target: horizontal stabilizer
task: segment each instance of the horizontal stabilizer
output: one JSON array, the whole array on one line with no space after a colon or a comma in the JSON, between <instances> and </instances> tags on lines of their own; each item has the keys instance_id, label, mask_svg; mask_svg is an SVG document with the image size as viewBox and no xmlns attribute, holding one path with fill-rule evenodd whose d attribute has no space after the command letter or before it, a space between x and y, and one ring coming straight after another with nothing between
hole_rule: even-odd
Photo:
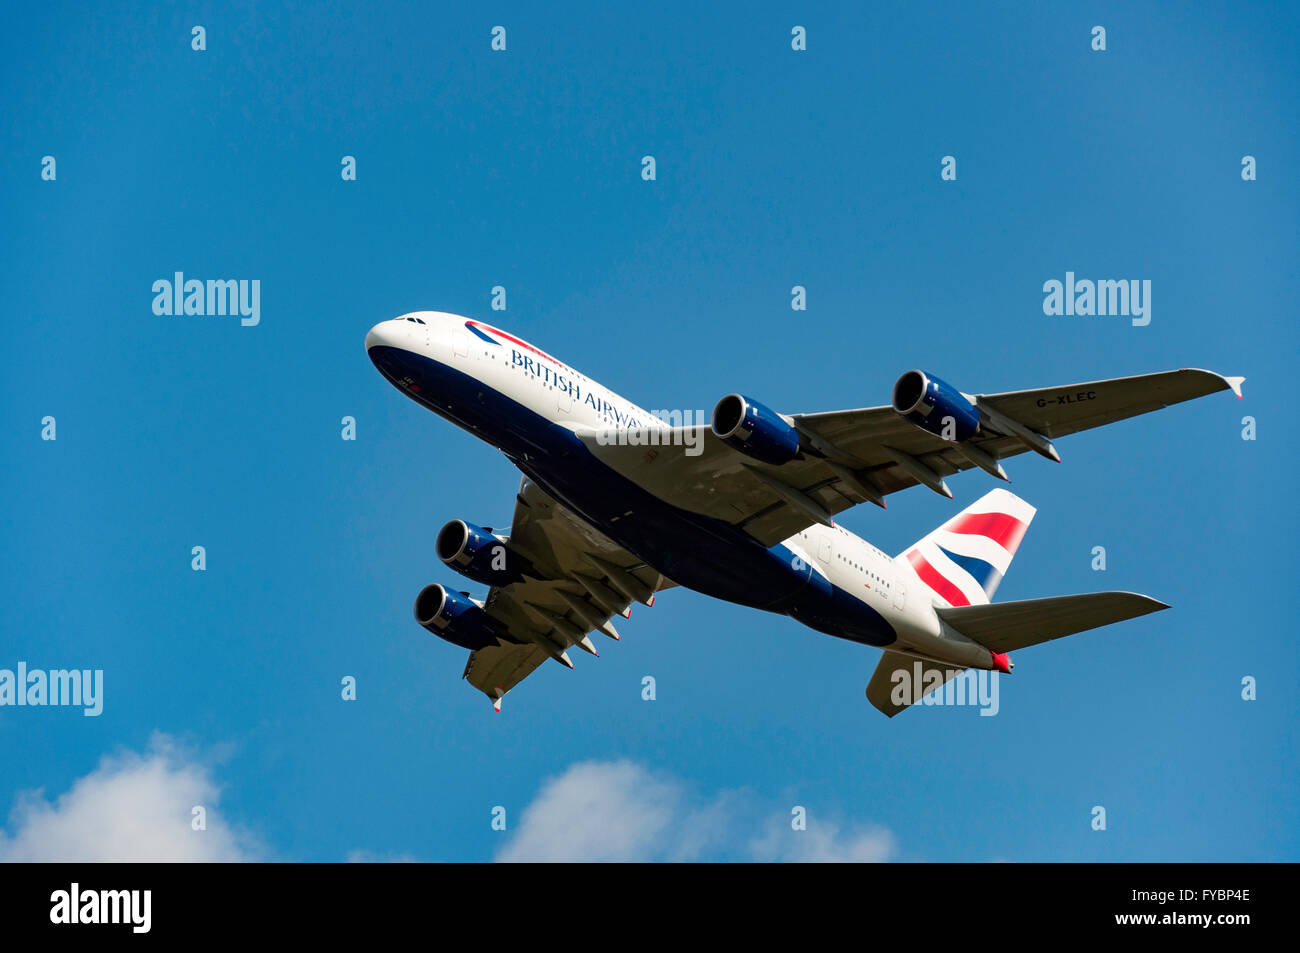
<instances>
[{"instance_id":1,"label":"horizontal stabilizer","mask_svg":"<svg viewBox=\"0 0 1300 953\"><path fill-rule=\"evenodd\" d=\"M1119 591L1111 591L991 604L935 609L941 619L958 632L997 653L1004 653L1169 608L1167 604L1141 594Z\"/></svg>"},{"instance_id":2,"label":"horizontal stabilizer","mask_svg":"<svg viewBox=\"0 0 1300 953\"><path fill-rule=\"evenodd\" d=\"M866 689L866 697L873 706L890 718L920 700L926 694L964 671L963 667L943 664L898 652L885 651Z\"/></svg>"}]
</instances>

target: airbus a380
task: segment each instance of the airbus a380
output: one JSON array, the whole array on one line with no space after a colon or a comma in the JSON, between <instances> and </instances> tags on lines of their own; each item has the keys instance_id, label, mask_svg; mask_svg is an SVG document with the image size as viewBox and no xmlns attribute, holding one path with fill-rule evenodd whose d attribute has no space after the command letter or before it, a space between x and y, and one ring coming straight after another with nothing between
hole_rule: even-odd
<instances>
[{"instance_id":1,"label":"airbus a380","mask_svg":"<svg viewBox=\"0 0 1300 953\"><path fill-rule=\"evenodd\" d=\"M995 489L893 558L835 523L835 514L865 501L884 507L887 495L918 484L951 498L945 478L974 466L1006 481L1002 459L1030 450L1059 463L1054 439L1229 388L1240 398L1243 378L1190 369L1008 393L967 395L926 371L908 370L895 383L890 406L803 414L777 413L751 397L731 393L716 403L708 426L674 425L634 405L541 349L486 323L447 313L421 311L379 323L365 336L368 356L384 377L411 399L502 451L523 473L508 534L455 518L440 529L434 547L447 567L490 589L484 601L438 584L426 586L415 599L414 617L426 630L470 652L463 676L499 709L504 695L550 658L572 669L571 647L597 655L590 633L620 638L610 619L676 584L738 604L789 616L820 632L885 650L865 692L872 705L891 717L921 698L921 685L900 698L897 673L923 668L925 692L968 668L1010 673L1014 650L1169 607L1153 598L1128 592L1102 592L993 604L992 598L1036 510L1005 489Z\"/></svg>"}]
</instances>

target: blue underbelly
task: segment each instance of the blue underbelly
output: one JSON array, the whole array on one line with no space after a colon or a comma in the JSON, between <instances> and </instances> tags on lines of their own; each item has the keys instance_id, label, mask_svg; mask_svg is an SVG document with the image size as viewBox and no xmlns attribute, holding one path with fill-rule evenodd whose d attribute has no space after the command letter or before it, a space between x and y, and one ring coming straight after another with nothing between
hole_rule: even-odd
<instances>
[{"instance_id":1,"label":"blue underbelly","mask_svg":"<svg viewBox=\"0 0 1300 953\"><path fill-rule=\"evenodd\" d=\"M791 616L819 631L876 646L894 642L894 631L885 619L865 603L831 586L824 577L782 544L767 548L731 524L669 505L597 460L573 433L456 368L405 350L379 346L369 350L373 363L392 383L418 403L500 449L533 481L634 555L680 585L726 601Z\"/></svg>"}]
</instances>

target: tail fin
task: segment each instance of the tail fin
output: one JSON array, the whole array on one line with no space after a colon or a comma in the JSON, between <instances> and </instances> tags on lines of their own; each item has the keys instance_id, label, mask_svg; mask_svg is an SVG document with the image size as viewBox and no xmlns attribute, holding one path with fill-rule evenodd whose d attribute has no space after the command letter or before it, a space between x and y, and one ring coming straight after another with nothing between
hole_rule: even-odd
<instances>
[{"instance_id":1,"label":"tail fin","mask_svg":"<svg viewBox=\"0 0 1300 953\"><path fill-rule=\"evenodd\" d=\"M989 604L1036 511L1034 507L1008 491L1000 488L993 490L901 553L896 559L908 567L923 584L951 607Z\"/></svg>"}]
</instances>

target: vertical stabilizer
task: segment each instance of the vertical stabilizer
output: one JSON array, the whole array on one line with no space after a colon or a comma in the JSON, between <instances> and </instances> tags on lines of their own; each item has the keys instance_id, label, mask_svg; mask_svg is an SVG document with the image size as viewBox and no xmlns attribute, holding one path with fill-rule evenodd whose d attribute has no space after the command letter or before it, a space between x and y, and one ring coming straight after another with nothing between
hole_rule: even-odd
<instances>
[{"instance_id":1,"label":"vertical stabilizer","mask_svg":"<svg viewBox=\"0 0 1300 953\"><path fill-rule=\"evenodd\" d=\"M943 604L950 606L984 605L990 602L1018 547L1036 511L1033 506L1006 490L998 488L993 490L904 551L897 559L917 577L925 590L933 592Z\"/></svg>"}]
</instances>

